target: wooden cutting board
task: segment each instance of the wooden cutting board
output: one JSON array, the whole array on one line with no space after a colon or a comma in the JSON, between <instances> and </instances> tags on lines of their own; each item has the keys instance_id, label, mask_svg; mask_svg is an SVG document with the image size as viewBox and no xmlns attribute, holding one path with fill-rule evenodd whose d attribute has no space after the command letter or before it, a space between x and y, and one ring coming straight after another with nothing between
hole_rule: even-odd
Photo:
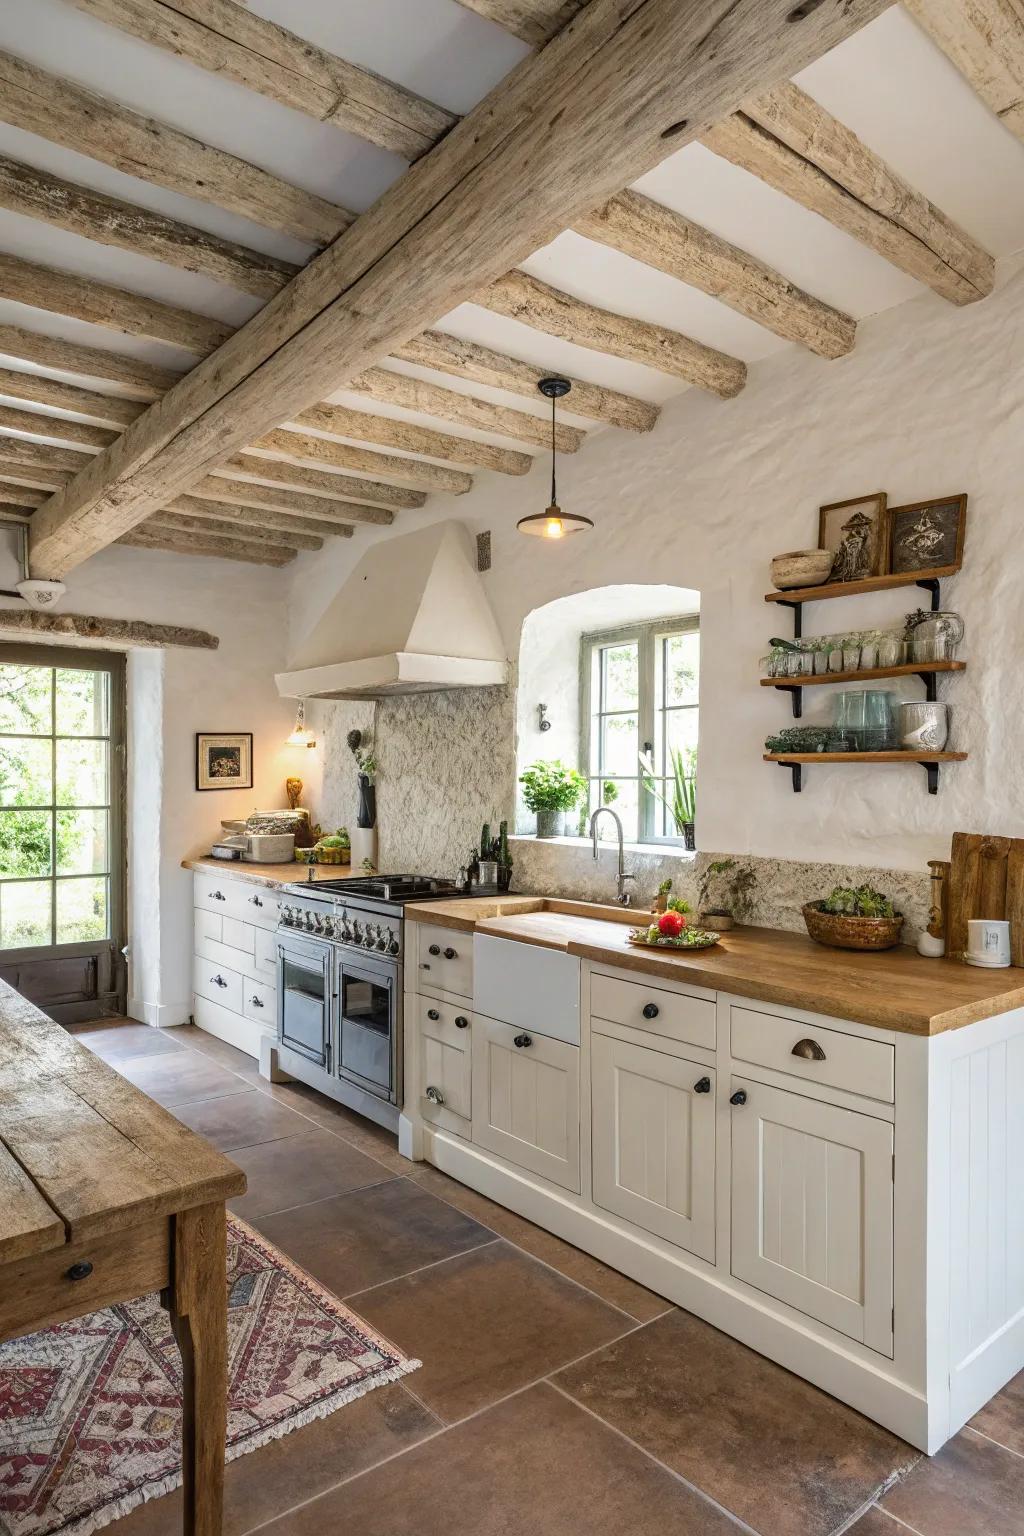
<instances>
[{"instance_id":1,"label":"wooden cutting board","mask_svg":"<svg viewBox=\"0 0 1024 1536\"><path fill-rule=\"evenodd\" d=\"M1013 966L1024 966L1024 839L955 832L953 836L948 903L947 954L962 959L967 947L968 921L975 919L1004 919L1010 921L1011 958Z\"/></svg>"}]
</instances>

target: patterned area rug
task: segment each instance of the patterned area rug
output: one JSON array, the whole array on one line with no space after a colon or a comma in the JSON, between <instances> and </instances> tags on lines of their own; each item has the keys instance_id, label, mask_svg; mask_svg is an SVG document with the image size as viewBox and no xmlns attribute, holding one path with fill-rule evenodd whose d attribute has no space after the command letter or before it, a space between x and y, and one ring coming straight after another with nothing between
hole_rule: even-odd
<instances>
[{"instance_id":1,"label":"patterned area rug","mask_svg":"<svg viewBox=\"0 0 1024 1536\"><path fill-rule=\"evenodd\" d=\"M0 1346L0 1531L6 1536L83 1536L181 1484L181 1361L168 1318L155 1294L125 1305L105 1309ZM228 1461L334 1411L376 1387L396 1380L417 1367L242 1221L228 1217L229 1366Z\"/></svg>"}]
</instances>

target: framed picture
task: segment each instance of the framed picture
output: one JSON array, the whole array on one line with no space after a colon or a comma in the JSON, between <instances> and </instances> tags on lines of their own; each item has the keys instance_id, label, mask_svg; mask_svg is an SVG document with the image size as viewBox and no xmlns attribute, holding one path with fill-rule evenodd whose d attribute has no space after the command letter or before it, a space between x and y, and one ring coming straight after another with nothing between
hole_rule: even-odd
<instances>
[{"instance_id":1,"label":"framed picture","mask_svg":"<svg viewBox=\"0 0 1024 1536\"><path fill-rule=\"evenodd\" d=\"M910 573L949 566L958 566L962 560L965 536L967 497L966 493L893 508L888 512L890 567L894 573Z\"/></svg>"},{"instance_id":2,"label":"framed picture","mask_svg":"<svg viewBox=\"0 0 1024 1536\"><path fill-rule=\"evenodd\" d=\"M832 582L846 582L866 579L885 573L888 550L886 516L886 494L882 492L819 507L818 547L834 551L833 567L828 580Z\"/></svg>"},{"instance_id":3,"label":"framed picture","mask_svg":"<svg viewBox=\"0 0 1024 1536\"><path fill-rule=\"evenodd\" d=\"M220 790L252 788L252 733L215 734L209 733L196 733L196 790Z\"/></svg>"}]
</instances>

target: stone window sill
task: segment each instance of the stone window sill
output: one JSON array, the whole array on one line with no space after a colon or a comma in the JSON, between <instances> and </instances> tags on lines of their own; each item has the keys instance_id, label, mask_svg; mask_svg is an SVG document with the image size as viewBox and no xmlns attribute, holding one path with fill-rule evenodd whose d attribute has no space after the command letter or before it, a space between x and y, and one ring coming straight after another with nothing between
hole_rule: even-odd
<instances>
[{"instance_id":1,"label":"stone window sill","mask_svg":"<svg viewBox=\"0 0 1024 1536\"><path fill-rule=\"evenodd\" d=\"M624 851L628 854L660 859L671 859L691 863L696 861L697 854L677 844L667 843L628 843L624 844ZM548 847L591 849L591 838L570 837L541 838L528 834L514 834L509 837L509 843L528 843ZM598 844L599 850L615 851L617 846L613 838L600 838Z\"/></svg>"}]
</instances>

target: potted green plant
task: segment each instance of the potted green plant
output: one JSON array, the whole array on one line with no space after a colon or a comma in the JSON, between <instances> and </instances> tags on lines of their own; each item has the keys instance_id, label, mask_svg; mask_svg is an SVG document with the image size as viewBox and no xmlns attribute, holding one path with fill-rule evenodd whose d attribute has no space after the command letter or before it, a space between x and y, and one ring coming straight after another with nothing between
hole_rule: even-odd
<instances>
[{"instance_id":1,"label":"potted green plant","mask_svg":"<svg viewBox=\"0 0 1024 1536\"><path fill-rule=\"evenodd\" d=\"M576 769L568 767L559 760L540 760L526 767L519 781L523 787L523 796L528 809L537 814L537 838L557 837L563 834L565 812L573 809L579 802L586 788L585 780Z\"/></svg>"},{"instance_id":2,"label":"potted green plant","mask_svg":"<svg viewBox=\"0 0 1024 1536\"><path fill-rule=\"evenodd\" d=\"M681 836L688 851L695 851L696 781L695 777L696 751L692 748L685 749L669 748L669 755L672 771L672 780L669 799L661 790L655 778L653 760L650 754L639 753L641 775L645 788L659 800L668 811L677 836Z\"/></svg>"}]
</instances>

